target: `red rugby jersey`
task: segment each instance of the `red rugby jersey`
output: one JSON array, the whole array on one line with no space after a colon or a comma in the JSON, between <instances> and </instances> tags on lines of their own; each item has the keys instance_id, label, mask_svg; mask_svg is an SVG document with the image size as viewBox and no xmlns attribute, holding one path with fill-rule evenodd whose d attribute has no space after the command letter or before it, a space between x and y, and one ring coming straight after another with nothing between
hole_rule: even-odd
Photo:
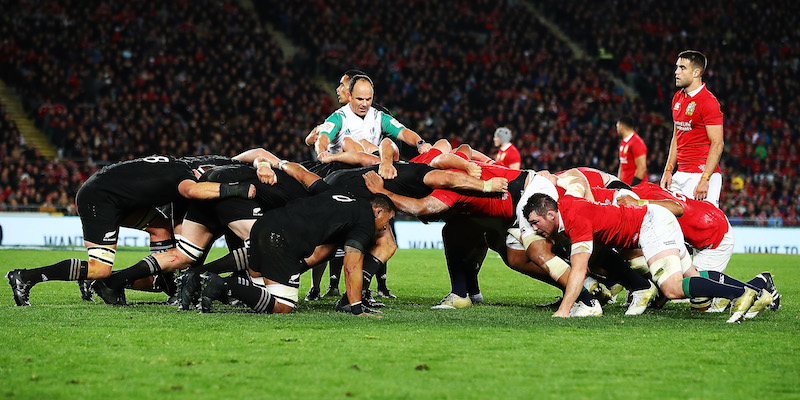
<instances>
[{"instance_id":1,"label":"red rugby jersey","mask_svg":"<svg viewBox=\"0 0 800 400\"><path fill-rule=\"evenodd\" d=\"M704 84L694 96L690 96L682 90L675 93L672 103L672 115L676 130L678 171L693 173L702 173L704 169L710 148L710 144L705 127L709 125L723 125L723 117L718 100L707 88ZM718 165L714 172L721 172Z\"/></svg>"}]
</instances>

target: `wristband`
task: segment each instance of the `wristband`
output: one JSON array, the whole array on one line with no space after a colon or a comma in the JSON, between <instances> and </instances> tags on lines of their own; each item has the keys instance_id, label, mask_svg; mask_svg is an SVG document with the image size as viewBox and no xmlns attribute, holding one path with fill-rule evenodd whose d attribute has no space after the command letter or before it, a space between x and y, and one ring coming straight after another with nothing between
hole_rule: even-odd
<instances>
[{"instance_id":1,"label":"wristband","mask_svg":"<svg viewBox=\"0 0 800 400\"><path fill-rule=\"evenodd\" d=\"M271 167L271 163L268 161L260 161L262 162L258 162L256 168L258 169L265 166L270 167Z\"/></svg>"},{"instance_id":2,"label":"wristband","mask_svg":"<svg viewBox=\"0 0 800 400\"><path fill-rule=\"evenodd\" d=\"M703 173L700 179L702 180L709 181L711 175L707 173Z\"/></svg>"},{"instance_id":3,"label":"wristband","mask_svg":"<svg viewBox=\"0 0 800 400\"><path fill-rule=\"evenodd\" d=\"M277 165L277 167L279 170L283 170L285 165L290 161L284 160L280 160Z\"/></svg>"},{"instance_id":4,"label":"wristband","mask_svg":"<svg viewBox=\"0 0 800 400\"><path fill-rule=\"evenodd\" d=\"M669 172L673 171L673 166L671 164L667 164L664 169L665 172Z\"/></svg>"},{"instance_id":5,"label":"wristband","mask_svg":"<svg viewBox=\"0 0 800 400\"><path fill-rule=\"evenodd\" d=\"M641 206L649 204L649 201L647 200L637 200L639 206Z\"/></svg>"},{"instance_id":6,"label":"wristband","mask_svg":"<svg viewBox=\"0 0 800 400\"><path fill-rule=\"evenodd\" d=\"M251 185L248 183L220 183L219 192L219 198L235 197L248 198L249 186Z\"/></svg>"},{"instance_id":7,"label":"wristband","mask_svg":"<svg viewBox=\"0 0 800 400\"><path fill-rule=\"evenodd\" d=\"M357 302L352 304L350 304L351 308L351 313L355 315L359 315L363 313L363 309L361 300Z\"/></svg>"},{"instance_id":8,"label":"wristband","mask_svg":"<svg viewBox=\"0 0 800 400\"><path fill-rule=\"evenodd\" d=\"M492 186L492 184L490 180L487 180L483 181L483 187L482 191L485 193L487 193L491 192Z\"/></svg>"},{"instance_id":9,"label":"wristband","mask_svg":"<svg viewBox=\"0 0 800 400\"><path fill-rule=\"evenodd\" d=\"M631 186L635 186L642 182L642 179L637 177L635 177L632 179Z\"/></svg>"},{"instance_id":10,"label":"wristband","mask_svg":"<svg viewBox=\"0 0 800 400\"><path fill-rule=\"evenodd\" d=\"M419 149L419 147L423 144L427 142L423 139L422 139L418 141L416 145L416 148Z\"/></svg>"}]
</instances>

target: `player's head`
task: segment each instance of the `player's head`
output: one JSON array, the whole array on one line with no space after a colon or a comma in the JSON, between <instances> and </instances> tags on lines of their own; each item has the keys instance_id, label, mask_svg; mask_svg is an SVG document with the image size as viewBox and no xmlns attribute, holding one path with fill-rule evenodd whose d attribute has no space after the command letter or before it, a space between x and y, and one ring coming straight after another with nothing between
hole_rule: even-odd
<instances>
[{"instance_id":1,"label":"player's head","mask_svg":"<svg viewBox=\"0 0 800 400\"><path fill-rule=\"evenodd\" d=\"M494 140L495 146L500 146L511 141L512 134L510 129L506 127L500 127L495 130L493 141Z\"/></svg>"},{"instance_id":2,"label":"player's head","mask_svg":"<svg viewBox=\"0 0 800 400\"><path fill-rule=\"evenodd\" d=\"M626 115L619 118L616 123L616 129L619 136L623 138L629 134L634 130L633 120L632 117Z\"/></svg>"},{"instance_id":3,"label":"player's head","mask_svg":"<svg viewBox=\"0 0 800 400\"><path fill-rule=\"evenodd\" d=\"M538 233L546 237L549 237L558 230L558 210L557 203L551 196L541 193L534 193L523 208L523 214L528 221L536 231Z\"/></svg>"},{"instance_id":4,"label":"player's head","mask_svg":"<svg viewBox=\"0 0 800 400\"><path fill-rule=\"evenodd\" d=\"M365 75L367 74L359 70L351 69L346 71L340 79L340 83L336 90L338 100L340 104L344 104L348 103L350 91L349 90L349 85L352 78L357 75Z\"/></svg>"},{"instance_id":5,"label":"player's head","mask_svg":"<svg viewBox=\"0 0 800 400\"><path fill-rule=\"evenodd\" d=\"M693 50L685 50L679 54L676 63L675 78L677 88L684 88L689 86L696 80L700 82L707 66L707 59L703 53Z\"/></svg>"},{"instance_id":6,"label":"player's head","mask_svg":"<svg viewBox=\"0 0 800 400\"><path fill-rule=\"evenodd\" d=\"M391 219L395 217L396 209L393 203L387 195L377 193L373 195L370 201L375 217L376 230L379 232L387 228Z\"/></svg>"},{"instance_id":7,"label":"player's head","mask_svg":"<svg viewBox=\"0 0 800 400\"><path fill-rule=\"evenodd\" d=\"M353 112L363 118L367 113L372 104L374 93L374 87L370 78L365 75L355 75L350 81L349 87L350 97L350 106Z\"/></svg>"}]
</instances>

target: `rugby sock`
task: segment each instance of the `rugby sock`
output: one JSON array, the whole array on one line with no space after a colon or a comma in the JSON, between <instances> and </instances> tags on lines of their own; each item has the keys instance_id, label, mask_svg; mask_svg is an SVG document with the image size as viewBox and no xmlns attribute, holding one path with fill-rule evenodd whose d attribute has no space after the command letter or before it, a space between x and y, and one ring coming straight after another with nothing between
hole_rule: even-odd
<instances>
[{"instance_id":1,"label":"rugby sock","mask_svg":"<svg viewBox=\"0 0 800 400\"><path fill-rule=\"evenodd\" d=\"M131 284L138 279L161 273L161 268L156 259L151 254L130 267L119 271L104 279L104 282L109 288L117 290L123 289L126 285Z\"/></svg>"},{"instance_id":2,"label":"rugby sock","mask_svg":"<svg viewBox=\"0 0 800 400\"><path fill-rule=\"evenodd\" d=\"M378 290L383 291L388 291L387 282L387 264L383 262L381 266L376 273Z\"/></svg>"},{"instance_id":3,"label":"rugby sock","mask_svg":"<svg viewBox=\"0 0 800 400\"><path fill-rule=\"evenodd\" d=\"M323 276L326 268L326 263L321 264L316 266L312 268L312 289L320 290L321 282Z\"/></svg>"},{"instance_id":4,"label":"rugby sock","mask_svg":"<svg viewBox=\"0 0 800 400\"><path fill-rule=\"evenodd\" d=\"M249 262L248 249L243 247L234 250L222 257L206 264L201 265L194 267L198 274L206 272L212 272L218 274L246 270L249 266Z\"/></svg>"},{"instance_id":5,"label":"rugby sock","mask_svg":"<svg viewBox=\"0 0 800 400\"><path fill-rule=\"evenodd\" d=\"M275 298L268 292L266 288L253 284L249 277L233 276L233 275L223 279L226 283L229 292L229 296L238 299L255 311L261 313L272 313L275 305Z\"/></svg>"},{"instance_id":6,"label":"rugby sock","mask_svg":"<svg viewBox=\"0 0 800 400\"><path fill-rule=\"evenodd\" d=\"M343 266L343 251L341 257L339 256L339 252L337 249L337 254L334 258L330 260L329 265L329 274L330 278L329 282L329 286L338 288L339 286L340 279Z\"/></svg>"},{"instance_id":7,"label":"rugby sock","mask_svg":"<svg viewBox=\"0 0 800 400\"><path fill-rule=\"evenodd\" d=\"M591 300L595 298L589 293L589 291L584 288L583 287L576 300L576 301L580 301L587 305L591 305Z\"/></svg>"},{"instance_id":8,"label":"rugby sock","mask_svg":"<svg viewBox=\"0 0 800 400\"><path fill-rule=\"evenodd\" d=\"M77 259L67 259L48 266L31 269L25 269L21 270L21 277L23 281L34 284L50 280L67 281L75 281L87 278L88 270L88 261Z\"/></svg>"},{"instance_id":9,"label":"rugby sock","mask_svg":"<svg viewBox=\"0 0 800 400\"><path fill-rule=\"evenodd\" d=\"M740 281L725 274L714 271L698 271L701 276L705 277L714 281L738 287L749 287L758 293L764 288L754 285L749 282L745 283ZM764 281L760 279L758 279L763 285Z\"/></svg>"},{"instance_id":10,"label":"rugby sock","mask_svg":"<svg viewBox=\"0 0 800 400\"><path fill-rule=\"evenodd\" d=\"M714 281L704 277L689 277L682 280L684 296L688 298L699 297L710 297L708 298L718 297L734 299L740 296L744 293L744 288Z\"/></svg>"},{"instance_id":11,"label":"rugby sock","mask_svg":"<svg viewBox=\"0 0 800 400\"><path fill-rule=\"evenodd\" d=\"M757 292L760 292L761 289L766 289L767 283L764 279L759 276L756 276L755 278L747 282L746 284L750 285L753 287L758 288Z\"/></svg>"}]
</instances>

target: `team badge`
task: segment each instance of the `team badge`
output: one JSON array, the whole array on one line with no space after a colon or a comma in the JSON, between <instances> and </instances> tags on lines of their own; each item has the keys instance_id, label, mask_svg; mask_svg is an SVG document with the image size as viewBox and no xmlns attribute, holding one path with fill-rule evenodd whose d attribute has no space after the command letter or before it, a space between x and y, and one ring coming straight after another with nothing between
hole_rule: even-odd
<instances>
[{"instance_id":1,"label":"team badge","mask_svg":"<svg viewBox=\"0 0 800 400\"><path fill-rule=\"evenodd\" d=\"M674 111L679 111L681 106L680 102L676 102L678 103L675 103L674 108L673 106Z\"/></svg>"},{"instance_id":2,"label":"team badge","mask_svg":"<svg viewBox=\"0 0 800 400\"><path fill-rule=\"evenodd\" d=\"M694 111L696 107L696 103L694 102L690 102L687 107L686 111L686 115L688 116L692 116Z\"/></svg>"}]
</instances>

